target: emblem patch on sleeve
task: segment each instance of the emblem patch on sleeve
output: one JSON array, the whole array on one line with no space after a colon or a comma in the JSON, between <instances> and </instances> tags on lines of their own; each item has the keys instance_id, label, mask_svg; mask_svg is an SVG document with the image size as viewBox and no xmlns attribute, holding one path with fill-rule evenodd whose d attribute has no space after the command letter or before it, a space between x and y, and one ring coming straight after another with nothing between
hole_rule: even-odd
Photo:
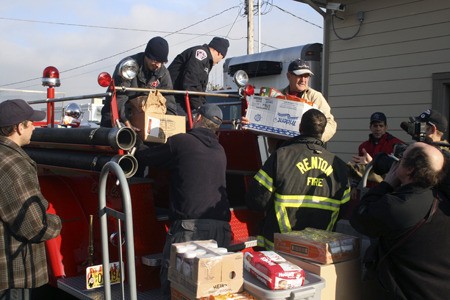
<instances>
[{"instance_id":1,"label":"emblem patch on sleeve","mask_svg":"<svg viewBox=\"0 0 450 300\"><path fill-rule=\"evenodd\" d=\"M157 80L151 83L151 87L154 88L158 87L160 84L160 82L161 81Z\"/></svg>"},{"instance_id":2,"label":"emblem patch on sleeve","mask_svg":"<svg viewBox=\"0 0 450 300\"><path fill-rule=\"evenodd\" d=\"M195 58L201 61L207 58L207 54L206 54L205 50L199 49L197 50L196 51Z\"/></svg>"}]
</instances>

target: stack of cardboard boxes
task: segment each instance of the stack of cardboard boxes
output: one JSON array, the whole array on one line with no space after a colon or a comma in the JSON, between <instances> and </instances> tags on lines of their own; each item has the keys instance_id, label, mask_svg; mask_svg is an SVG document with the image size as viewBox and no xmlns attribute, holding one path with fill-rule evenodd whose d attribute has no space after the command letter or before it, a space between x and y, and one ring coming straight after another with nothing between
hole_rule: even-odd
<instances>
[{"instance_id":1,"label":"stack of cardboard boxes","mask_svg":"<svg viewBox=\"0 0 450 300\"><path fill-rule=\"evenodd\" d=\"M171 283L172 293L172 299L199 299L216 295L220 295L236 293L243 291L243 252L238 252L234 253L218 251L222 249L207 246L215 241L210 240L208 241L194 241L183 243L177 243L172 245L168 277ZM192 246L201 254L192 258L185 258L189 256L180 257L179 253L179 249L188 246Z\"/></svg>"},{"instance_id":2,"label":"stack of cardboard boxes","mask_svg":"<svg viewBox=\"0 0 450 300\"><path fill-rule=\"evenodd\" d=\"M287 260L299 266L305 270L317 275L325 279L325 287L321 292L321 299L329 299L344 300L361 299L361 281L360 242L358 238L353 236L311 228L300 231L295 231L281 234L277 232L274 237L275 250Z\"/></svg>"}]
</instances>

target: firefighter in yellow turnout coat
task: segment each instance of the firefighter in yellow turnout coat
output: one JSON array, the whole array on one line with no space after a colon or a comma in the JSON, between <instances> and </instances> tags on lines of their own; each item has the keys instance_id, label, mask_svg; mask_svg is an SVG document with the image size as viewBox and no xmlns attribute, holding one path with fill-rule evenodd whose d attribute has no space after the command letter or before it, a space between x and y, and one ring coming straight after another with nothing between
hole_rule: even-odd
<instances>
[{"instance_id":1,"label":"firefighter in yellow turnout coat","mask_svg":"<svg viewBox=\"0 0 450 300\"><path fill-rule=\"evenodd\" d=\"M309 227L332 231L343 209L343 205L350 200L350 187L348 179L348 170L345 162L324 148L321 138L326 126L326 116L317 109L310 109L302 117L300 125L300 135L287 141L274 153L268 159L254 177L250 185L246 198L247 206L251 209L262 210L266 212L261 231L262 235L258 237L258 245L273 250L273 237L275 232L288 232L294 230L300 230Z\"/></svg>"}]
</instances>

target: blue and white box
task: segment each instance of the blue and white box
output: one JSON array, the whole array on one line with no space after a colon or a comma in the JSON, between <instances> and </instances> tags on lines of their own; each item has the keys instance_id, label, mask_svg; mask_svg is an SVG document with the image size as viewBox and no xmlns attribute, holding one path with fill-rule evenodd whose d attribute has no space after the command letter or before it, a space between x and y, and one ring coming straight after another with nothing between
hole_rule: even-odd
<instances>
[{"instance_id":1,"label":"blue and white box","mask_svg":"<svg viewBox=\"0 0 450 300\"><path fill-rule=\"evenodd\" d=\"M250 124L243 126L252 131L265 135L279 138L286 139L299 135L299 126L302 115L313 106L303 102L268 97L256 96L248 97L248 106L246 114Z\"/></svg>"}]
</instances>

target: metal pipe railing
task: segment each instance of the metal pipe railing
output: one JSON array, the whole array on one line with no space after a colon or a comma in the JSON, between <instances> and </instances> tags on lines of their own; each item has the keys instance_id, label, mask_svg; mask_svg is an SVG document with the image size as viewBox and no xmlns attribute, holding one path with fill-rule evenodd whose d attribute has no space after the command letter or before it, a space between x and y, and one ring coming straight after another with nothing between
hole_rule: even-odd
<instances>
[{"instance_id":1,"label":"metal pipe railing","mask_svg":"<svg viewBox=\"0 0 450 300\"><path fill-rule=\"evenodd\" d=\"M128 183L122 170L116 162L108 162L103 168L99 179L100 183L99 188L99 212L101 231L102 256L103 264L104 300L111 300L111 283L109 271L109 262L108 233L107 216L115 217L119 223L118 229L119 233L118 247L120 260L119 264L121 272L121 287L122 299L125 300L124 275L122 261L122 245L120 220L125 222L125 238L127 262L127 266L129 290L129 300L137 300L135 261L134 242L133 225L131 199ZM118 182L121 187L123 212L116 211L106 206L106 185L108 177L110 170L117 176Z\"/></svg>"}]
</instances>

